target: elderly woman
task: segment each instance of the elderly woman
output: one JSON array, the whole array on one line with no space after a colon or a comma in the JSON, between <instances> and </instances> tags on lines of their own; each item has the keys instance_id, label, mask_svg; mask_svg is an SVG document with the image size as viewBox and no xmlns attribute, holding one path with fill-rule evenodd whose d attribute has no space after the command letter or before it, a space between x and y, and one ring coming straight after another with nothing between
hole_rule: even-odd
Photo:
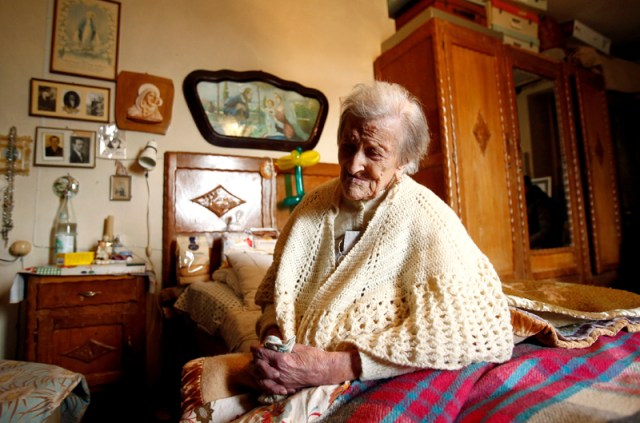
<instances>
[{"instance_id":1,"label":"elderly woman","mask_svg":"<svg viewBox=\"0 0 640 423\"><path fill-rule=\"evenodd\" d=\"M273 262L255 296L264 311L256 327L261 340L272 334L286 342L295 340L291 352L276 352L262 345L253 347L246 363L251 376L247 383L270 395L290 395L305 387L335 384L348 380L385 378L424 368L457 369L477 361L502 362L510 358L513 346L510 316L499 278L486 256L478 249L453 211L432 192L407 176L416 172L428 146L428 126L419 102L399 85L377 82L370 85L358 85L343 102L338 134L340 177L307 194L287 222L276 245Z\"/></svg>"}]
</instances>

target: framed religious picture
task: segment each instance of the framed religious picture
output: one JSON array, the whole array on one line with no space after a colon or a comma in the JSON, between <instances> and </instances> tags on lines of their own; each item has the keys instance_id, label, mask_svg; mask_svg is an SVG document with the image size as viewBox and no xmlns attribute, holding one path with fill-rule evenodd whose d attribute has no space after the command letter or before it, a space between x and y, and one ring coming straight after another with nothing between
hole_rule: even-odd
<instances>
[{"instance_id":1,"label":"framed religious picture","mask_svg":"<svg viewBox=\"0 0 640 423\"><path fill-rule=\"evenodd\" d=\"M75 84L71 84L32 78L31 82L29 115L37 116L99 122L108 122L110 107L110 89L101 87Z\"/></svg>"},{"instance_id":2,"label":"framed religious picture","mask_svg":"<svg viewBox=\"0 0 640 423\"><path fill-rule=\"evenodd\" d=\"M13 157L13 169L15 174L24 175L29 175L31 159L32 142L32 138L27 136L17 136L17 132L13 126L9 135L8 136L0 135L0 173L6 173L10 165L10 158ZM11 152L13 149L13 155Z\"/></svg>"},{"instance_id":3,"label":"framed religious picture","mask_svg":"<svg viewBox=\"0 0 640 423\"><path fill-rule=\"evenodd\" d=\"M118 74L116 86L115 115L118 128L122 129L161 134L165 134L171 121L172 115L172 107L174 95L174 88L172 80L147 74L123 71Z\"/></svg>"},{"instance_id":4,"label":"framed religious picture","mask_svg":"<svg viewBox=\"0 0 640 423\"><path fill-rule=\"evenodd\" d=\"M95 168L96 144L96 133L91 131L62 128L36 127L34 155L34 166L63 167Z\"/></svg>"},{"instance_id":5,"label":"framed religious picture","mask_svg":"<svg viewBox=\"0 0 640 423\"><path fill-rule=\"evenodd\" d=\"M110 201L131 201L131 176L127 175L111 175L110 180Z\"/></svg>"},{"instance_id":6,"label":"framed religious picture","mask_svg":"<svg viewBox=\"0 0 640 423\"><path fill-rule=\"evenodd\" d=\"M284 151L292 151L298 148L305 150L312 150L319 140L328 113L328 101L322 92L291 81L286 81L267 73L259 71L240 72L227 70L215 71L197 70L190 73L184 80L183 89L186 101L195 122L202 136L210 143L219 146L237 148L251 148Z\"/></svg>"},{"instance_id":7,"label":"framed religious picture","mask_svg":"<svg viewBox=\"0 0 640 423\"><path fill-rule=\"evenodd\" d=\"M120 10L120 3L108 0L55 0L50 68L51 72L60 73L107 80L115 80L117 70L119 38Z\"/></svg>"}]
</instances>

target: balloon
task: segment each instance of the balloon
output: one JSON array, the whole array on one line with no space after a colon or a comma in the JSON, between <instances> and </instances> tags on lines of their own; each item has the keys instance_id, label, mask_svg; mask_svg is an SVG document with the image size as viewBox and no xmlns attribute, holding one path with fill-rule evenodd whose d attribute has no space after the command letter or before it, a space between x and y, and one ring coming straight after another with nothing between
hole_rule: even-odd
<instances>
[{"instance_id":1,"label":"balloon","mask_svg":"<svg viewBox=\"0 0 640 423\"><path fill-rule=\"evenodd\" d=\"M302 167L308 167L317 164L320 160L320 155L317 151L309 150L311 151L302 152L302 150L299 146L297 149L292 151L290 155L284 156L276 160L276 166L282 170L288 170L294 167L296 183L296 196L288 196L283 200L281 204L287 207L292 207L298 204L304 195L304 191L302 175Z\"/></svg>"},{"instance_id":2,"label":"balloon","mask_svg":"<svg viewBox=\"0 0 640 423\"><path fill-rule=\"evenodd\" d=\"M312 150L304 152L303 153L299 147L297 150L293 150L290 155L282 157L276 160L276 165L282 170L287 170L292 168L295 166L308 167L317 164L320 160L320 154L316 151Z\"/></svg>"}]
</instances>

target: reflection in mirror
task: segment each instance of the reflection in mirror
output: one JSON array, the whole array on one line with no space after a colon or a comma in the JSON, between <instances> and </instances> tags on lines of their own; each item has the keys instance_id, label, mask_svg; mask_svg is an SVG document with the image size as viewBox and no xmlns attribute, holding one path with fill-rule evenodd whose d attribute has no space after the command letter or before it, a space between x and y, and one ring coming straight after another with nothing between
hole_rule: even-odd
<instances>
[{"instance_id":1,"label":"reflection in mirror","mask_svg":"<svg viewBox=\"0 0 640 423\"><path fill-rule=\"evenodd\" d=\"M567 183L565 164L560 136L554 91L554 81L520 69L513 70L519 126L521 159L523 166L524 182L527 207L528 225L531 249L553 248L572 245L571 223L566 200Z\"/></svg>"}]
</instances>

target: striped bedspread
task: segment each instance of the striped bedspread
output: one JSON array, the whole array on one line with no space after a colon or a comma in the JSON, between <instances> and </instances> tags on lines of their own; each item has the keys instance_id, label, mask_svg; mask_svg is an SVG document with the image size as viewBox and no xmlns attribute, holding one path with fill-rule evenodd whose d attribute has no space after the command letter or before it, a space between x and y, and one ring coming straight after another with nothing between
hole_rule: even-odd
<instances>
[{"instance_id":1,"label":"striped bedspread","mask_svg":"<svg viewBox=\"0 0 640 423\"><path fill-rule=\"evenodd\" d=\"M621 332L615 337L600 337L591 347L574 349L553 348L526 343L516 346L512 360L500 365L480 363L458 371L440 371L426 370L379 382L355 382L337 399L323 417L323 421L339 422L565 422L640 421L640 333Z\"/></svg>"},{"instance_id":2,"label":"striped bedspread","mask_svg":"<svg viewBox=\"0 0 640 423\"><path fill-rule=\"evenodd\" d=\"M515 346L512 358L503 364L477 363L457 371L425 370L381 381L356 381L305 389L276 404L258 406L248 401L249 395L235 400L241 407L231 409L226 399L198 405L184 414L181 423L199 423L205 421L219 421L219 412L232 410L231 418L236 423L272 422L285 423L312 422L460 422L465 423L488 422L538 422L543 423L640 422L640 295L615 289L553 281L503 281L503 289L508 298L515 336L527 340Z\"/></svg>"}]
</instances>

